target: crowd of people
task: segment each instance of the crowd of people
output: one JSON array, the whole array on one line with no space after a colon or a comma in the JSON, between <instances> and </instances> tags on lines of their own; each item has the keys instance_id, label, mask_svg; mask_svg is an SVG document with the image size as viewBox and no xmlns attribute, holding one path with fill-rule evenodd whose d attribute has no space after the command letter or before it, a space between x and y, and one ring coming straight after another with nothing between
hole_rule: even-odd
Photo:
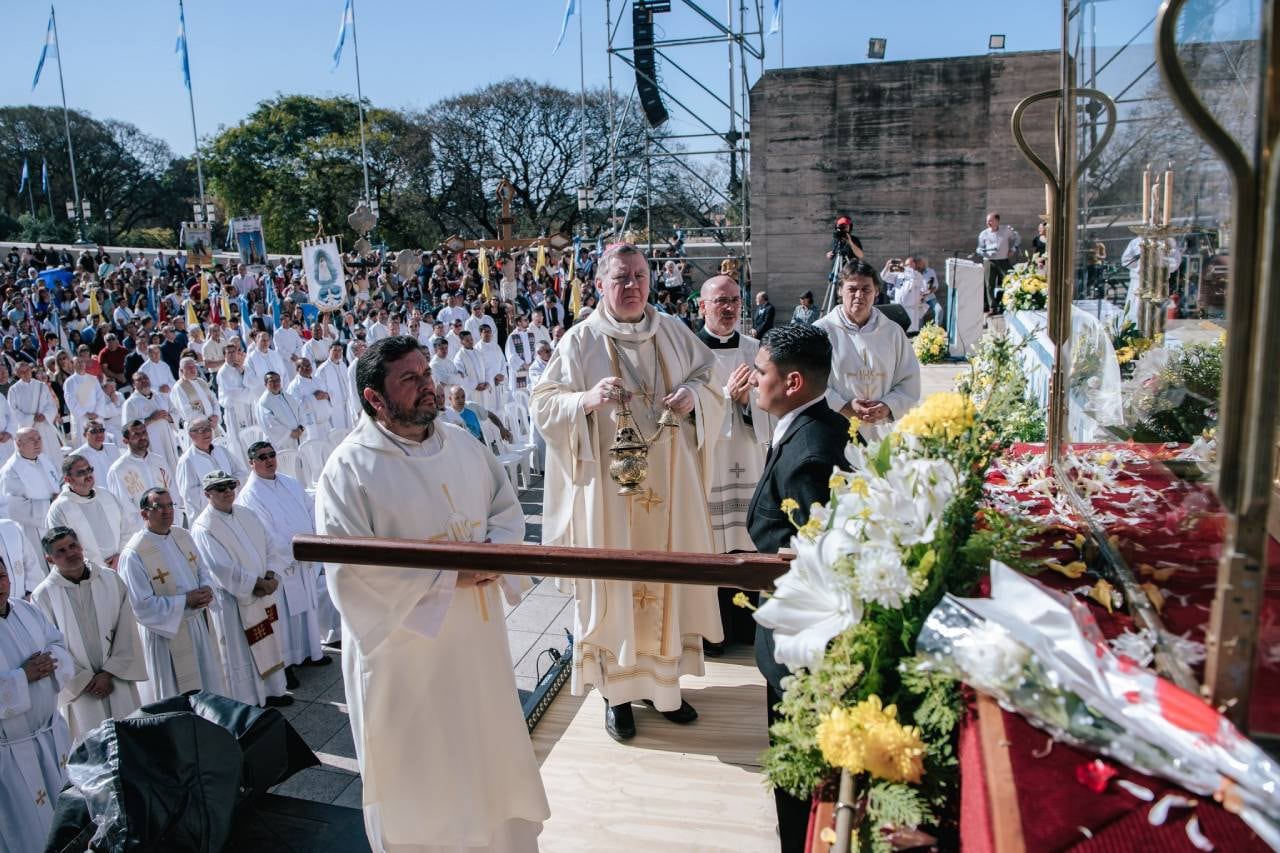
<instances>
[{"instance_id":1,"label":"crowd of people","mask_svg":"<svg viewBox=\"0 0 1280 853\"><path fill-rule=\"evenodd\" d=\"M775 506L747 513L757 484L770 476L769 447L786 443L798 409L822 404L857 423L861 436L879 437L919 396L919 368L903 329L872 309L884 290L881 274L859 257L840 270L840 304L822 317L807 293L788 323L741 332L744 292L733 275L713 275L686 299L690 269L680 260L655 265L632 245L619 245L540 266L529 256L500 256L488 282L472 254L423 253L416 271L352 264L342 311L317 312L296 262L197 271L180 254L143 259L25 249L8 253L0 280L0 501L0 655L0 819L33 844L47 829L70 749L99 723L188 690L205 689L252 705L287 706L299 666L327 666L324 647L341 648L371 840L455 834L459 814L472 814L485 831L523 838L545 818L545 796L511 729L520 722L501 619L488 619L494 575L331 566L294 560L289 542L299 532L518 543L524 532L514 481L499 461L513 447L532 448L545 478L544 543L702 552L755 551L753 525L783 518ZM675 724L697 718L678 685L729 641L754 642L753 627L729 601L735 590L579 580L572 679L575 693L594 688L606 699L608 734L623 742L636 734L631 702L644 701ZM468 748L421 735L417 708L457 721L497 702L492 724L503 731L476 765L479 780L428 810L396 805L407 766L430 767ZM608 475L617 404L627 400L640 434L651 437L649 482L637 497L622 498ZM496 665L500 671L445 700L422 672L462 680ZM370 726L420 729L380 747L367 736ZM519 765L500 797L488 776ZM670 440L660 440L666 411L678 422ZM824 380L818 388L812 354L820 350Z\"/></svg>"}]
</instances>

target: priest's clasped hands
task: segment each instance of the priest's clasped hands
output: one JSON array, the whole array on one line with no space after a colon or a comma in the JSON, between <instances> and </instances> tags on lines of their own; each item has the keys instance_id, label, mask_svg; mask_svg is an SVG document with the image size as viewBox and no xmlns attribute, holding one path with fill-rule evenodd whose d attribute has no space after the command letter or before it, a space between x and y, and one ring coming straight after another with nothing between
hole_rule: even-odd
<instances>
[{"instance_id":1,"label":"priest's clasped hands","mask_svg":"<svg viewBox=\"0 0 1280 853\"><path fill-rule=\"evenodd\" d=\"M749 401L749 395L751 387L750 380L755 371L753 364L743 364L738 365L730 376L725 388L727 396L740 405L747 405Z\"/></svg>"},{"instance_id":2,"label":"priest's clasped hands","mask_svg":"<svg viewBox=\"0 0 1280 853\"><path fill-rule=\"evenodd\" d=\"M42 651L30 656L22 665L28 683L33 683L54 674L56 667L56 661L50 653Z\"/></svg>"},{"instance_id":3,"label":"priest's clasped hands","mask_svg":"<svg viewBox=\"0 0 1280 853\"><path fill-rule=\"evenodd\" d=\"M477 587L485 587L497 581L500 577L498 573L475 571L464 571L458 571L456 586L460 588Z\"/></svg>"},{"instance_id":4,"label":"priest's clasped hands","mask_svg":"<svg viewBox=\"0 0 1280 853\"><path fill-rule=\"evenodd\" d=\"M202 586L195 589L191 590L185 594L185 603L186 609L195 610L206 607L212 603L214 596L212 590L206 586Z\"/></svg>"},{"instance_id":5,"label":"priest's clasped hands","mask_svg":"<svg viewBox=\"0 0 1280 853\"><path fill-rule=\"evenodd\" d=\"M891 419L892 413L888 406L882 402L868 399L853 399L849 404L854 416L864 423L873 424Z\"/></svg>"}]
</instances>

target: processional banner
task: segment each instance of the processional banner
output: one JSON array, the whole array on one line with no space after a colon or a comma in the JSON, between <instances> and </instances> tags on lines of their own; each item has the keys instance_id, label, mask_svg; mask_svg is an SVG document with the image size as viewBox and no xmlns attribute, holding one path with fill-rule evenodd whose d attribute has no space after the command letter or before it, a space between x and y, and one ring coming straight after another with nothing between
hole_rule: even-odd
<instances>
[{"instance_id":1,"label":"processional banner","mask_svg":"<svg viewBox=\"0 0 1280 853\"><path fill-rule=\"evenodd\" d=\"M300 244L304 272L307 280L310 303L322 311L337 310L343 305L346 291L345 274L337 239L332 237L321 240L304 241Z\"/></svg>"},{"instance_id":2,"label":"processional banner","mask_svg":"<svg viewBox=\"0 0 1280 853\"><path fill-rule=\"evenodd\" d=\"M265 239L263 232L261 216L250 216L231 219L230 226L240 258L253 272L260 273L265 269L266 261Z\"/></svg>"},{"instance_id":3,"label":"processional banner","mask_svg":"<svg viewBox=\"0 0 1280 853\"><path fill-rule=\"evenodd\" d=\"M213 255L211 239L211 229L207 224L186 222L182 224L180 242L186 254L188 265L205 267L213 264Z\"/></svg>"}]
</instances>

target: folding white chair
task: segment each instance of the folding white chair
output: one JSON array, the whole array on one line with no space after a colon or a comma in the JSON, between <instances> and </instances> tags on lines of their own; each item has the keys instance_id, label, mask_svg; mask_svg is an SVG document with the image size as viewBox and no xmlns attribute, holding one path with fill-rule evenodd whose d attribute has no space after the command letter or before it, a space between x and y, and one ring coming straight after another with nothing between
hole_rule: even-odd
<instances>
[{"instance_id":1,"label":"folding white chair","mask_svg":"<svg viewBox=\"0 0 1280 853\"><path fill-rule=\"evenodd\" d=\"M503 466L513 489L518 493L520 489L520 469L522 462L521 454L507 450L497 427L485 418L481 423L481 427L485 442Z\"/></svg>"},{"instance_id":2,"label":"folding white chair","mask_svg":"<svg viewBox=\"0 0 1280 853\"><path fill-rule=\"evenodd\" d=\"M327 440L317 438L304 441L297 451L303 477L301 481L305 487L310 488L315 486L332 449Z\"/></svg>"},{"instance_id":3,"label":"folding white chair","mask_svg":"<svg viewBox=\"0 0 1280 853\"><path fill-rule=\"evenodd\" d=\"M522 406L519 402L513 401L507 405L504 419L513 437L510 447L511 451L522 454L526 473L524 486L528 487L532 474L538 471L536 456L536 446L533 440L531 419L527 407Z\"/></svg>"},{"instance_id":4,"label":"folding white chair","mask_svg":"<svg viewBox=\"0 0 1280 853\"><path fill-rule=\"evenodd\" d=\"M299 453L296 449L277 449L277 470L297 480L305 486L306 484L302 474Z\"/></svg>"},{"instance_id":5,"label":"folding white chair","mask_svg":"<svg viewBox=\"0 0 1280 853\"><path fill-rule=\"evenodd\" d=\"M238 439L245 453L256 442L268 440L265 432L261 427L252 425L242 428L239 432Z\"/></svg>"}]
</instances>

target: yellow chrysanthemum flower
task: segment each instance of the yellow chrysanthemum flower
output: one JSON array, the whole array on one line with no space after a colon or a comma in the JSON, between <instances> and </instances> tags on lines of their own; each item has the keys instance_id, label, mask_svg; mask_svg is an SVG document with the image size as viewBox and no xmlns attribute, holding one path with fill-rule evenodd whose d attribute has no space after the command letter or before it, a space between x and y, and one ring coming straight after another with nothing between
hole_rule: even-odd
<instances>
[{"instance_id":1,"label":"yellow chrysanthemum flower","mask_svg":"<svg viewBox=\"0 0 1280 853\"><path fill-rule=\"evenodd\" d=\"M822 717L817 730L817 741L825 760L831 765L847 769L853 773L868 772L875 776L889 781L918 783L923 775L924 743L917 728L899 724L896 706L883 707L880 698L874 695L850 708L836 707Z\"/></svg>"},{"instance_id":2,"label":"yellow chrysanthemum flower","mask_svg":"<svg viewBox=\"0 0 1280 853\"><path fill-rule=\"evenodd\" d=\"M975 424L976 411L969 398L957 392L940 392L931 395L899 420L894 432L914 435L921 438L958 439Z\"/></svg>"},{"instance_id":3,"label":"yellow chrysanthemum flower","mask_svg":"<svg viewBox=\"0 0 1280 853\"><path fill-rule=\"evenodd\" d=\"M856 441L861 423L860 419L856 417L850 417L849 419L848 435L851 441Z\"/></svg>"}]
</instances>

